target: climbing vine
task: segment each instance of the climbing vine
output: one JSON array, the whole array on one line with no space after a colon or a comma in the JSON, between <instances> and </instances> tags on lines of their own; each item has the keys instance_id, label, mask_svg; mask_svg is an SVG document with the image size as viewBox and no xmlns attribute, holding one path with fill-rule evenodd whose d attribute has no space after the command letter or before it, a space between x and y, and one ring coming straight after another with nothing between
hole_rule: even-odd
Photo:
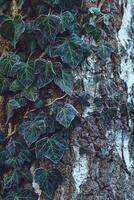
<instances>
[{"instance_id":1,"label":"climbing vine","mask_svg":"<svg viewBox=\"0 0 134 200\"><path fill-rule=\"evenodd\" d=\"M24 199L31 200L37 200L38 198L34 191L24 186L34 181L37 183L42 191L48 198L52 199L57 188L62 182L63 178L61 173L56 167L58 163L62 161L64 155L68 147L65 134L75 126L75 119L79 118L81 114L87 98L82 86L75 88L74 80L74 76L76 69L82 69L82 65L89 55L93 54L101 59L105 62L110 57L112 50L111 46L106 40L101 44L100 39L104 34L103 27L108 26L109 20L109 16L101 12L101 9L95 7L89 8L85 8L82 0L15 0L0 0L0 43L1 47L0 68L0 95L5 109L0 109L4 113L2 123L7 127L3 129L1 124L0 141L0 166L1 170L0 175L0 199L5 200ZM53 168L45 169L39 165L39 160L44 157L56 166ZM36 162L37 166L32 177L30 169L32 162ZM100 105L101 101L96 98L95 103ZM76 100L80 105L77 109ZM4 41L4 47L1 45Z\"/></svg>"}]
</instances>

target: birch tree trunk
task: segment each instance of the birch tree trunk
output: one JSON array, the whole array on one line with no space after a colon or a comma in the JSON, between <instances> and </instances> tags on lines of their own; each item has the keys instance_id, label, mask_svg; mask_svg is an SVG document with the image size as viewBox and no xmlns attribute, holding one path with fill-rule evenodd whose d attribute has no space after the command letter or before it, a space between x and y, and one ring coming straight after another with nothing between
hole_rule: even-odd
<instances>
[{"instance_id":1,"label":"birch tree trunk","mask_svg":"<svg viewBox=\"0 0 134 200\"><path fill-rule=\"evenodd\" d=\"M65 178L64 179L63 184L56 194L55 200L134 200L134 167L133 163L134 153L134 135L132 119L125 106L130 103L133 105L133 87L134 80L133 49L134 45L133 41L134 25L134 0L113 0L101 1L87 0L86 7L99 6L104 13L110 14L110 23L106 31L107 33L105 40L110 42L113 48L112 59L105 63L94 56L90 56L83 66L82 70L79 75L76 76L77 81L82 78L85 90L90 96L90 106L86 108L80 123L70 135L70 147L65 162L60 167L63 172ZM97 111L103 107L95 105L94 98L97 103L97 99L101 100L108 107L117 108L117 116L112 120L109 114L101 115Z\"/></svg>"}]
</instances>

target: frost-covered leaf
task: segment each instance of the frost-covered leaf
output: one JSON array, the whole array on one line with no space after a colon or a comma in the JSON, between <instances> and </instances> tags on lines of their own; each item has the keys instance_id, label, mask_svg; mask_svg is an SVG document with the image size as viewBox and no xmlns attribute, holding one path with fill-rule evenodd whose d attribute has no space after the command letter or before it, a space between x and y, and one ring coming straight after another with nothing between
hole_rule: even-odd
<instances>
[{"instance_id":1,"label":"frost-covered leaf","mask_svg":"<svg viewBox=\"0 0 134 200\"><path fill-rule=\"evenodd\" d=\"M33 102L34 102L38 99L39 95L39 89L38 91L37 87L33 86L31 86L27 89L23 90L21 94L23 95L21 96L23 96L27 99Z\"/></svg>"},{"instance_id":2,"label":"frost-covered leaf","mask_svg":"<svg viewBox=\"0 0 134 200\"><path fill-rule=\"evenodd\" d=\"M24 138L27 144L27 145L31 145L32 144L36 141L38 140L41 135L46 133L46 126L45 117L39 117L41 118L35 117L34 119L22 122L22 124L20 124L19 128L19 132Z\"/></svg>"},{"instance_id":3,"label":"frost-covered leaf","mask_svg":"<svg viewBox=\"0 0 134 200\"><path fill-rule=\"evenodd\" d=\"M43 59L39 59L35 61L35 70L38 75L39 73L39 76L37 81L37 85L40 89L41 88L45 86L51 82L54 78L55 74L55 68L52 62L50 61L48 61Z\"/></svg>"},{"instance_id":4,"label":"frost-covered leaf","mask_svg":"<svg viewBox=\"0 0 134 200\"><path fill-rule=\"evenodd\" d=\"M11 190L8 192L6 194L4 198L4 200L38 200L38 195L36 194L32 191L27 189L22 188L18 188L20 189Z\"/></svg>"},{"instance_id":5,"label":"frost-covered leaf","mask_svg":"<svg viewBox=\"0 0 134 200\"><path fill-rule=\"evenodd\" d=\"M43 34L46 39L51 43L51 42L55 41L56 36L58 33L60 29L60 18L58 16L54 15L43 15L39 16L39 17L35 19L34 26L36 30L40 30Z\"/></svg>"},{"instance_id":6,"label":"frost-covered leaf","mask_svg":"<svg viewBox=\"0 0 134 200\"><path fill-rule=\"evenodd\" d=\"M9 54L1 56L0 61L0 73L5 76L9 77L13 77L15 76L14 65L16 63L20 61L20 57L17 55L13 53L9 53Z\"/></svg>"},{"instance_id":7,"label":"frost-covered leaf","mask_svg":"<svg viewBox=\"0 0 134 200\"><path fill-rule=\"evenodd\" d=\"M70 128L68 127L70 126L72 121L73 121L75 117L78 113L78 111L73 107L74 106L68 103L66 103L66 104L62 106L63 105L58 105L58 107L55 103L55 105L53 105L57 107L56 109L54 108L54 110L56 117L56 121L57 121L66 128Z\"/></svg>"},{"instance_id":8,"label":"frost-covered leaf","mask_svg":"<svg viewBox=\"0 0 134 200\"><path fill-rule=\"evenodd\" d=\"M62 182L62 176L59 170L54 168L55 169L52 169L46 170L42 168L38 168L38 170L37 168L34 174L34 179L35 183L37 183L40 187L43 192L50 198L53 198L55 192L58 187Z\"/></svg>"},{"instance_id":9,"label":"frost-covered leaf","mask_svg":"<svg viewBox=\"0 0 134 200\"><path fill-rule=\"evenodd\" d=\"M67 147L67 145L61 136L60 136L56 134L54 135L53 136L49 138L47 137L42 139L37 142L36 143L36 157L43 157L43 156L47 158L53 162L57 164L60 161L64 154Z\"/></svg>"},{"instance_id":10,"label":"frost-covered leaf","mask_svg":"<svg viewBox=\"0 0 134 200\"><path fill-rule=\"evenodd\" d=\"M60 55L63 62L69 65L73 68L77 67L80 62L82 61L83 53L83 52L79 46L70 38L64 38L63 42L58 45L57 46L57 50L59 55Z\"/></svg>"},{"instance_id":11,"label":"frost-covered leaf","mask_svg":"<svg viewBox=\"0 0 134 200\"><path fill-rule=\"evenodd\" d=\"M72 74L70 70L62 69L62 73L61 76L58 77L54 79L55 84L58 85L61 90L65 92L69 95L72 95L73 91L73 78Z\"/></svg>"},{"instance_id":12,"label":"frost-covered leaf","mask_svg":"<svg viewBox=\"0 0 134 200\"><path fill-rule=\"evenodd\" d=\"M11 42L14 47L15 48L20 38L20 37L25 30L25 24L20 15L17 16L16 15L14 19L11 19L13 18L5 20L2 24L1 27L1 33L3 37L10 41L11 41Z\"/></svg>"},{"instance_id":13,"label":"frost-covered leaf","mask_svg":"<svg viewBox=\"0 0 134 200\"><path fill-rule=\"evenodd\" d=\"M7 121L14 115L14 111L26 105L27 102L26 99L19 94L16 95L12 98L9 99L7 103Z\"/></svg>"},{"instance_id":14,"label":"frost-covered leaf","mask_svg":"<svg viewBox=\"0 0 134 200\"><path fill-rule=\"evenodd\" d=\"M21 62L20 62L16 64L15 63L14 67L17 72L17 79L26 89L31 86L33 82L35 77L34 76L34 70L33 66L27 63Z\"/></svg>"}]
</instances>

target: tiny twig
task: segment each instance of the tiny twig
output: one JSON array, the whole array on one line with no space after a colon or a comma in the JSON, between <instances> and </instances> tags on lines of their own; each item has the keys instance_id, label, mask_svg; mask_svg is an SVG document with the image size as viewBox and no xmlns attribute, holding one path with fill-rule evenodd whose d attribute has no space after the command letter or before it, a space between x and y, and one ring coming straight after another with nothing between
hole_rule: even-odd
<instances>
[{"instance_id":1,"label":"tiny twig","mask_svg":"<svg viewBox=\"0 0 134 200\"><path fill-rule=\"evenodd\" d=\"M17 125L15 125L14 128L14 130L10 133L7 135L6 139L10 138L11 136L15 134L17 129Z\"/></svg>"},{"instance_id":2,"label":"tiny twig","mask_svg":"<svg viewBox=\"0 0 134 200\"><path fill-rule=\"evenodd\" d=\"M64 98L68 95L67 94L63 95L65 96L59 97L55 99L50 103L46 104L45 107L47 107L51 105L55 102Z\"/></svg>"},{"instance_id":3,"label":"tiny twig","mask_svg":"<svg viewBox=\"0 0 134 200\"><path fill-rule=\"evenodd\" d=\"M104 4L106 0L101 0L98 6L100 9L101 9Z\"/></svg>"}]
</instances>

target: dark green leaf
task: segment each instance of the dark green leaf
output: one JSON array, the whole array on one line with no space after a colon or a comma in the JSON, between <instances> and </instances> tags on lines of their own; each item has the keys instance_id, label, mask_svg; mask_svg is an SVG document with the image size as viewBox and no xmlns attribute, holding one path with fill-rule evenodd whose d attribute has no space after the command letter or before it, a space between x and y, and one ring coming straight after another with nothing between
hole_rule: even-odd
<instances>
[{"instance_id":1,"label":"dark green leaf","mask_svg":"<svg viewBox=\"0 0 134 200\"><path fill-rule=\"evenodd\" d=\"M40 16L36 19L35 20L34 25L36 30L40 30L43 34L46 39L50 42L56 41L55 40L56 36L58 33L60 29L60 18L58 16L54 15L42 15Z\"/></svg>"},{"instance_id":2,"label":"dark green leaf","mask_svg":"<svg viewBox=\"0 0 134 200\"><path fill-rule=\"evenodd\" d=\"M8 152L4 149L0 147L0 167L3 167L5 164L7 153Z\"/></svg>"},{"instance_id":3,"label":"dark green leaf","mask_svg":"<svg viewBox=\"0 0 134 200\"><path fill-rule=\"evenodd\" d=\"M1 56L0 61L0 71L2 75L9 77L14 77L15 75L14 67L13 67L15 63L19 62L20 61L20 57L17 55L13 53L12 53L5 55Z\"/></svg>"},{"instance_id":4,"label":"dark green leaf","mask_svg":"<svg viewBox=\"0 0 134 200\"><path fill-rule=\"evenodd\" d=\"M62 43L57 46L57 49L58 53L61 57L63 62L69 65L73 68L77 67L80 62L82 61L83 53L83 52L79 46L70 38L65 38Z\"/></svg>"},{"instance_id":5,"label":"dark green leaf","mask_svg":"<svg viewBox=\"0 0 134 200\"><path fill-rule=\"evenodd\" d=\"M106 60L110 57L112 49L111 45L109 44L103 44L99 46L98 49L98 54L101 59L105 61Z\"/></svg>"},{"instance_id":6,"label":"dark green leaf","mask_svg":"<svg viewBox=\"0 0 134 200\"><path fill-rule=\"evenodd\" d=\"M74 16L71 12L67 11L65 12L60 16L60 20L61 32L63 32L70 27L70 26L74 20Z\"/></svg>"},{"instance_id":7,"label":"dark green leaf","mask_svg":"<svg viewBox=\"0 0 134 200\"><path fill-rule=\"evenodd\" d=\"M37 81L37 85L40 89L41 88L45 86L51 82L54 78L55 73L55 69L53 63L50 61L49 61L42 59L38 59L40 60L36 60L35 63L35 70L37 74L38 72L39 76Z\"/></svg>"},{"instance_id":8,"label":"dark green leaf","mask_svg":"<svg viewBox=\"0 0 134 200\"><path fill-rule=\"evenodd\" d=\"M37 195L32 191L27 189L21 188L15 190L11 190L8 192L7 193L5 196L4 200L38 200L38 195Z\"/></svg>"},{"instance_id":9,"label":"dark green leaf","mask_svg":"<svg viewBox=\"0 0 134 200\"><path fill-rule=\"evenodd\" d=\"M17 92L22 90L23 88L23 86L17 79L13 81L10 87L10 91Z\"/></svg>"},{"instance_id":10,"label":"dark green leaf","mask_svg":"<svg viewBox=\"0 0 134 200\"><path fill-rule=\"evenodd\" d=\"M19 186L20 183L23 179L23 182L27 180L30 180L31 182L32 177L30 173L30 171L28 171L20 169L16 169L11 171L4 177L4 188L7 189L15 186Z\"/></svg>"},{"instance_id":11,"label":"dark green leaf","mask_svg":"<svg viewBox=\"0 0 134 200\"><path fill-rule=\"evenodd\" d=\"M29 100L34 102L38 99L39 95L39 91L36 87L32 86L29 87L29 88L22 91L22 96L23 96Z\"/></svg>"},{"instance_id":12,"label":"dark green leaf","mask_svg":"<svg viewBox=\"0 0 134 200\"><path fill-rule=\"evenodd\" d=\"M34 174L34 179L35 183L36 183L40 186L41 190L43 190L49 198L53 198L55 192L58 187L62 182L62 176L59 170L54 168L52 169L46 170L42 168L38 168L38 170L37 168Z\"/></svg>"},{"instance_id":13,"label":"dark green leaf","mask_svg":"<svg viewBox=\"0 0 134 200\"><path fill-rule=\"evenodd\" d=\"M43 117L40 118L36 117L33 119L28 121L24 121L19 127L19 132L24 138L27 144L29 145L33 144L36 140L37 141L41 135L46 133L46 125L45 118Z\"/></svg>"},{"instance_id":14,"label":"dark green leaf","mask_svg":"<svg viewBox=\"0 0 134 200\"><path fill-rule=\"evenodd\" d=\"M14 67L17 72L17 79L26 89L31 86L34 80L34 70L33 66L30 65L30 64L22 62L15 64Z\"/></svg>"},{"instance_id":15,"label":"dark green leaf","mask_svg":"<svg viewBox=\"0 0 134 200\"><path fill-rule=\"evenodd\" d=\"M65 92L69 95L72 95L73 91L73 78L72 74L70 70L62 69L62 73L61 77L58 77L54 79L55 84L59 86L61 90Z\"/></svg>"},{"instance_id":16,"label":"dark green leaf","mask_svg":"<svg viewBox=\"0 0 134 200\"><path fill-rule=\"evenodd\" d=\"M53 162L57 164L60 161L64 154L67 147L67 145L61 136L60 136L56 134L51 137L52 138L47 138L47 137L42 139L37 142L36 143L36 157L43 157L43 156L49 159Z\"/></svg>"},{"instance_id":17,"label":"dark green leaf","mask_svg":"<svg viewBox=\"0 0 134 200\"><path fill-rule=\"evenodd\" d=\"M70 128L68 127L70 126L72 121L73 121L75 117L78 113L78 111L70 104L68 103L63 106L62 105L58 106L57 110L56 108L56 114L55 112L56 116L56 121L57 121L66 128Z\"/></svg>"},{"instance_id":18,"label":"dark green leaf","mask_svg":"<svg viewBox=\"0 0 134 200\"><path fill-rule=\"evenodd\" d=\"M6 92L8 92L10 86L12 82L13 81L9 78L6 78L6 77L0 75L0 94L2 94Z\"/></svg>"},{"instance_id":19,"label":"dark green leaf","mask_svg":"<svg viewBox=\"0 0 134 200\"><path fill-rule=\"evenodd\" d=\"M6 38L7 40L11 41L11 42L15 49L17 43L18 43L20 37L25 30L25 24L21 17L22 16L17 15L19 16L17 16L13 19L9 19L7 20L2 24L1 31L2 36Z\"/></svg>"}]
</instances>

